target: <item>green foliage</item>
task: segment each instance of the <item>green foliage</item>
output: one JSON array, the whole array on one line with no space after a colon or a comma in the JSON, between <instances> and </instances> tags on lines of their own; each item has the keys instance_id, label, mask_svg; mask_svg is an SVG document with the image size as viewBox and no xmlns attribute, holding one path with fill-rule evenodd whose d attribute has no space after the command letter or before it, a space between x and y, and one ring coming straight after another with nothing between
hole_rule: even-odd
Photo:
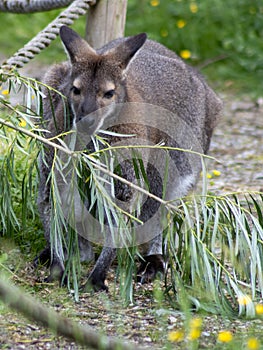
<instances>
[{"instance_id":1,"label":"green foliage","mask_svg":"<svg viewBox=\"0 0 263 350\"><path fill-rule=\"evenodd\" d=\"M161 42L184 57L187 49L191 55L189 62L204 68L203 73L207 74L219 87L225 79L230 85L237 81L237 87L241 87L247 92L260 94L263 88L262 83L263 71L262 67L263 33L263 9L262 2L258 0L247 1L243 0L225 1L209 0L205 1L201 0L163 0L159 1L141 0L131 0L128 7L126 34L130 35L143 31L147 32L150 38Z\"/></svg>"},{"instance_id":2,"label":"green foliage","mask_svg":"<svg viewBox=\"0 0 263 350\"><path fill-rule=\"evenodd\" d=\"M25 14L0 13L0 20L5 31L5 35L2 35L0 39L1 53L7 57L9 57L22 47L49 24L53 20L60 14L61 10L54 10L52 11L39 13ZM65 60L65 54L58 38L39 56L36 56L36 60L40 59L40 62L44 63L57 62ZM72 27L80 33L85 33L85 17L81 17Z\"/></svg>"},{"instance_id":3,"label":"green foliage","mask_svg":"<svg viewBox=\"0 0 263 350\"><path fill-rule=\"evenodd\" d=\"M209 196L184 200L178 208L178 214L173 217L165 238L168 258L170 263L170 280L167 275L166 281L168 296L174 301L180 305L180 296L182 292L187 295L192 304L198 309L203 309L209 312L217 312L244 315L251 317L255 316L254 302L262 296L263 289L262 278L263 257L262 252L263 225L262 218L262 194L249 194L242 201L235 195L228 195L219 197ZM171 290L176 294L171 297Z\"/></svg>"},{"instance_id":4,"label":"green foliage","mask_svg":"<svg viewBox=\"0 0 263 350\"><path fill-rule=\"evenodd\" d=\"M0 130L0 189L1 193L0 204L1 209L0 212L1 219L0 224L0 235L7 237L11 237L25 249L28 250L28 243L33 232L40 232L40 237L34 235L32 240L40 243L43 241L36 212L36 188L37 184L36 179L36 161L38 150L33 140L25 136L21 126L20 131L10 128L7 123L19 128L19 125L25 124L32 125L28 118L30 113L31 118L35 118L35 113L29 111L30 104L27 111L22 107L17 107L17 109L10 105L9 98L9 93L6 97L2 96L0 102L1 123ZM24 83L13 76L9 81L9 92L19 90ZM30 89L28 88L30 97L31 96Z\"/></svg>"}]
</instances>

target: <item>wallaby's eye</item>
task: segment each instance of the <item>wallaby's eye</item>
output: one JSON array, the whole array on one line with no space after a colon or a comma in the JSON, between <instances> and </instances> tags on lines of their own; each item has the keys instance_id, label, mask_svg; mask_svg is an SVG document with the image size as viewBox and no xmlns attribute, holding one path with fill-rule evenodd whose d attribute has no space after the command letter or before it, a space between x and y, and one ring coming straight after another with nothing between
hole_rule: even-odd
<instances>
[{"instance_id":1,"label":"wallaby's eye","mask_svg":"<svg viewBox=\"0 0 263 350\"><path fill-rule=\"evenodd\" d=\"M110 90L104 93L104 98L109 99L111 99L115 94L115 90L111 89L113 90Z\"/></svg>"},{"instance_id":2,"label":"wallaby's eye","mask_svg":"<svg viewBox=\"0 0 263 350\"><path fill-rule=\"evenodd\" d=\"M80 95L81 92L80 89L74 86L72 86L71 90L74 95Z\"/></svg>"}]
</instances>

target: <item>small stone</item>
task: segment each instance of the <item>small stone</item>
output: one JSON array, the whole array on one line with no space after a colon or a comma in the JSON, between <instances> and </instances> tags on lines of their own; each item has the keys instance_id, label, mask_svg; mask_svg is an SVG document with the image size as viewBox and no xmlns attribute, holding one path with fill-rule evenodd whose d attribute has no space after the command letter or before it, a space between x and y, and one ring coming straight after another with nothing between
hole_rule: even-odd
<instances>
[{"instance_id":1,"label":"small stone","mask_svg":"<svg viewBox=\"0 0 263 350\"><path fill-rule=\"evenodd\" d=\"M238 101L234 101L231 106L231 110L234 111L247 111L252 109L255 108L255 103L253 102Z\"/></svg>"},{"instance_id":2,"label":"small stone","mask_svg":"<svg viewBox=\"0 0 263 350\"><path fill-rule=\"evenodd\" d=\"M263 97L261 97L257 99L257 103L259 107L262 107L263 105Z\"/></svg>"},{"instance_id":3,"label":"small stone","mask_svg":"<svg viewBox=\"0 0 263 350\"><path fill-rule=\"evenodd\" d=\"M149 337L145 337L144 340L146 342L152 342L152 339Z\"/></svg>"},{"instance_id":4,"label":"small stone","mask_svg":"<svg viewBox=\"0 0 263 350\"><path fill-rule=\"evenodd\" d=\"M207 331L203 331L202 334L203 336L208 337L212 334L211 333Z\"/></svg>"},{"instance_id":5,"label":"small stone","mask_svg":"<svg viewBox=\"0 0 263 350\"><path fill-rule=\"evenodd\" d=\"M169 322L172 324L177 323L178 319L176 317L172 316L169 317Z\"/></svg>"}]
</instances>

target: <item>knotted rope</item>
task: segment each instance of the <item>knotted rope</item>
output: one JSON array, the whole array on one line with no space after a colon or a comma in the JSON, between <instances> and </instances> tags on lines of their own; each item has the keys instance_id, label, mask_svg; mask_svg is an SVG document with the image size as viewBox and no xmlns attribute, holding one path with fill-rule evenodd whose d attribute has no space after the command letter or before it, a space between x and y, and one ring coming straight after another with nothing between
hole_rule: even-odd
<instances>
[{"instance_id":1,"label":"knotted rope","mask_svg":"<svg viewBox=\"0 0 263 350\"><path fill-rule=\"evenodd\" d=\"M69 5L74 1L72 0L3 0L1 1L0 2L0 12L22 13L30 13L47 11L59 8L65 7Z\"/></svg>"},{"instance_id":2,"label":"knotted rope","mask_svg":"<svg viewBox=\"0 0 263 350\"><path fill-rule=\"evenodd\" d=\"M5 70L10 70L14 68L21 68L27 63L37 54L46 47L58 36L60 27L63 25L70 25L77 19L82 15L86 13L90 6L95 4L97 0L76 0L66 9L44 29L40 32L29 42L22 48L15 53L15 54L2 64L1 68Z\"/></svg>"}]
</instances>

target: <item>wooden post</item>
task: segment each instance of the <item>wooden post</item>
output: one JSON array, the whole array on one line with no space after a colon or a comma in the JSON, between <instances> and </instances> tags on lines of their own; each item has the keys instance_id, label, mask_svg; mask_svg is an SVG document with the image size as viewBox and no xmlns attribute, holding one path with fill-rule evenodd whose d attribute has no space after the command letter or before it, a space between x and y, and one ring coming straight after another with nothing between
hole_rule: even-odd
<instances>
[{"instance_id":1,"label":"wooden post","mask_svg":"<svg viewBox=\"0 0 263 350\"><path fill-rule=\"evenodd\" d=\"M127 6L127 0L97 0L97 4L89 9L87 20L86 33L86 38L88 42L94 49L102 47L105 44L114 39L125 36L124 35Z\"/></svg>"}]
</instances>

